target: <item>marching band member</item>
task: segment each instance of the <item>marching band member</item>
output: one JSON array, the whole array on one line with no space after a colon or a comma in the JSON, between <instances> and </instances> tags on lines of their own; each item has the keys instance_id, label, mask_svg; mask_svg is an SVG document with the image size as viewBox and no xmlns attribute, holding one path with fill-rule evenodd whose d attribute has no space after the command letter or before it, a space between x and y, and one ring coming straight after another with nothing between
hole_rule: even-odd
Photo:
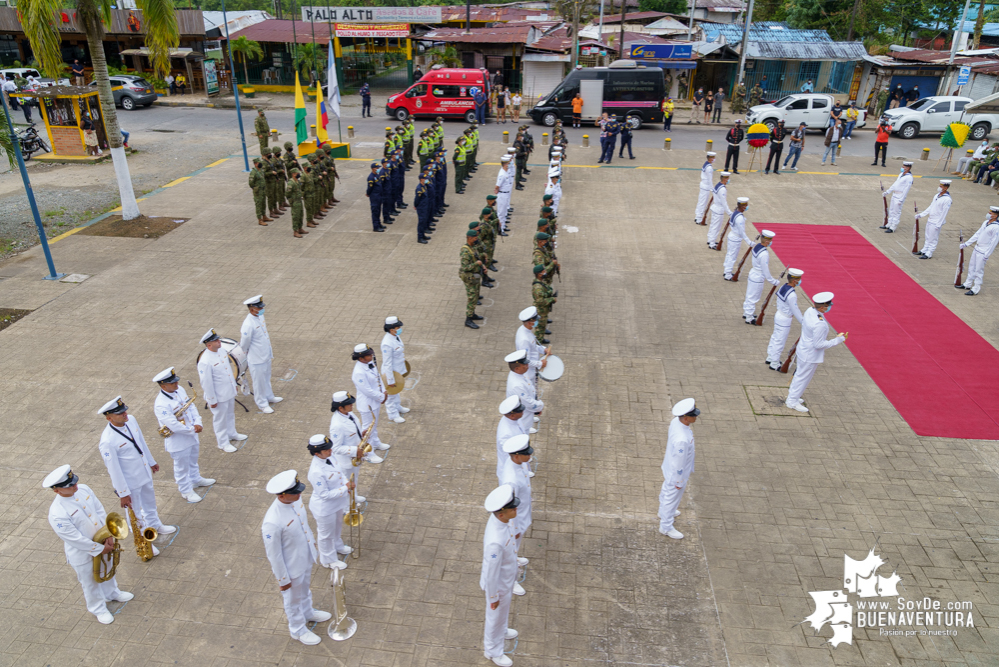
<instances>
[{"instance_id":1,"label":"marching band member","mask_svg":"<svg viewBox=\"0 0 999 667\"><path fill-rule=\"evenodd\" d=\"M512 395L505 398L499 406L500 419L497 428L496 436L497 452L497 478L501 477L504 466L509 457L503 449L505 442L512 437L526 433L523 427L522 419L524 408L518 395ZM530 472L528 467L528 475L534 477L534 473Z\"/></svg>"},{"instance_id":2,"label":"marching band member","mask_svg":"<svg viewBox=\"0 0 999 667\"><path fill-rule=\"evenodd\" d=\"M243 302L248 308L249 312L241 326L239 347L246 353L248 368L251 378L255 404L263 412L269 414L274 412L269 403L280 403L283 399L274 395L271 383L271 372L273 352L264 317L265 304L261 295L257 295Z\"/></svg>"},{"instance_id":3,"label":"marching band member","mask_svg":"<svg viewBox=\"0 0 999 667\"><path fill-rule=\"evenodd\" d=\"M504 484L493 490L486 498L484 507L490 513L483 539L483 554L480 587L485 592L486 602L484 637L484 656L499 667L509 667L513 664L511 659L504 654L504 640L518 637L517 631L508 627L510 605L518 571L516 529L517 508L520 503L511 486Z\"/></svg>"},{"instance_id":4,"label":"marching band member","mask_svg":"<svg viewBox=\"0 0 999 667\"><path fill-rule=\"evenodd\" d=\"M521 501L515 521L516 545L518 553L524 537L532 522L531 509L531 483L527 471L533 450L529 442L529 435L521 434L508 439L503 446L503 451L508 456L499 479L500 484L507 484L513 487L515 494ZM514 595L524 595L525 591L519 583L515 583L513 590ZM526 566L529 561L526 557L517 557L518 566Z\"/></svg>"},{"instance_id":5,"label":"marching band member","mask_svg":"<svg viewBox=\"0 0 999 667\"><path fill-rule=\"evenodd\" d=\"M779 370L782 363L781 358L791 326L792 321L797 320L801 325L803 316L797 304L797 297L795 289L800 283L804 271L794 268L787 268L787 283L781 286L776 292L777 304L776 302L777 312L774 317L774 329L768 345L766 362L772 370Z\"/></svg>"},{"instance_id":6,"label":"marching band member","mask_svg":"<svg viewBox=\"0 0 999 667\"><path fill-rule=\"evenodd\" d=\"M508 375L506 392L508 396L518 396L521 403L525 409L521 422L522 428L529 434L537 433L537 429L532 426L535 416L540 416L544 407L543 402L536 397L536 385L527 377L527 373L530 368L527 362L527 354L526 350L521 349L506 356L505 359L511 371Z\"/></svg>"},{"instance_id":7,"label":"marching band member","mask_svg":"<svg viewBox=\"0 0 999 667\"><path fill-rule=\"evenodd\" d=\"M680 513L678 508L690 476L694 469L695 450L693 433L691 427L701 412L695 405L695 399L687 398L674 405L672 409L673 418L669 426L667 447L662 466L664 479L659 498L660 505L658 513L660 520L659 532L673 539L682 539L684 535L673 527L674 520Z\"/></svg>"},{"instance_id":8,"label":"marching band member","mask_svg":"<svg viewBox=\"0 0 999 667\"><path fill-rule=\"evenodd\" d=\"M228 454L238 450L230 444L230 440L241 441L246 440L248 436L236 432L234 410L237 387L226 351L221 350L221 337L211 328L199 341L207 347L198 360L197 367L204 398L213 414L213 427L219 448Z\"/></svg>"},{"instance_id":9,"label":"marching band member","mask_svg":"<svg viewBox=\"0 0 999 667\"><path fill-rule=\"evenodd\" d=\"M354 465L353 460L360 457L363 461L371 463L380 463L384 460L372 451L361 457L360 443L368 429L362 430L357 420L352 413L352 407L357 400L346 391L340 391L333 394L331 406L332 415L329 432L332 448L332 452L345 476L357 484L360 465ZM358 493L356 497L356 502L364 502L366 498ZM350 547L346 547L341 553L350 553Z\"/></svg>"},{"instance_id":10,"label":"marching band member","mask_svg":"<svg viewBox=\"0 0 999 667\"><path fill-rule=\"evenodd\" d=\"M159 517L153 487L152 474L158 472L159 468L148 447L136 419L128 414L128 409L119 396L101 407L98 413L104 415L108 422L100 438L99 449L122 508L132 508L138 522L142 528L153 527L161 536L176 533L178 527L164 525ZM159 554L158 548L151 545L154 557Z\"/></svg>"},{"instance_id":11,"label":"marching band member","mask_svg":"<svg viewBox=\"0 0 999 667\"><path fill-rule=\"evenodd\" d=\"M755 315L756 305L762 294L764 281L768 282L774 286L779 286L780 282L769 273L769 253L768 249L775 235L772 231L762 230L759 241L752 249L752 267L748 276L745 299L743 305L743 318L746 323L751 324L755 323Z\"/></svg>"},{"instance_id":12,"label":"marching band member","mask_svg":"<svg viewBox=\"0 0 999 667\"><path fill-rule=\"evenodd\" d=\"M821 292L811 297L815 307L808 308L803 317L801 334L796 353L796 369L789 390L785 406L800 412L808 413L809 409L803 405L802 396L814 375L818 365L824 361L824 350L845 342L848 336L848 332L842 332L832 339L826 340L829 327L823 316L831 310L834 296L832 292Z\"/></svg>"},{"instance_id":13,"label":"marching band member","mask_svg":"<svg viewBox=\"0 0 999 667\"><path fill-rule=\"evenodd\" d=\"M389 316L383 325L385 332L380 346L383 357L381 371L388 386L395 387L395 373L406 374L405 357L405 348L400 335L404 325L396 316ZM388 418L396 423L403 423L407 420L400 415L410 412L409 408L401 406L401 392L394 395L388 395L385 405Z\"/></svg>"},{"instance_id":14,"label":"marching band member","mask_svg":"<svg viewBox=\"0 0 999 667\"><path fill-rule=\"evenodd\" d=\"M322 639L307 628L307 622L323 622L331 619L332 613L313 609L310 586L312 567L319 555L301 498L306 485L299 481L295 470L287 470L271 478L266 486L267 493L277 496L266 512L262 525L262 536L267 557L281 592L291 637L307 645L318 645Z\"/></svg>"},{"instance_id":15,"label":"marching band member","mask_svg":"<svg viewBox=\"0 0 999 667\"><path fill-rule=\"evenodd\" d=\"M131 593L120 591L114 577L102 583L95 581L93 569L93 557L111 553L114 545L114 538L109 538L100 544L91 539L105 524L107 514L102 504L89 486L78 483L79 478L67 463L55 469L45 477L41 487L52 489L56 495L49 509L48 518L49 524L64 544L66 561L74 570L83 590L87 610L96 616L101 624L111 624L115 617L107 610L106 602L111 601L127 602L135 596Z\"/></svg>"},{"instance_id":16,"label":"marching band member","mask_svg":"<svg viewBox=\"0 0 999 667\"><path fill-rule=\"evenodd\" d=\"M179 384L179 378L172 367L162 371L153 378L153 382L157 383L160 389L154 402L154 411L160 426L168 428L172 435L164 437L164 447L173 460L174 477L181 495L189 502L195 503L201 501L203 497L194 492L194 487L209 487L217 480L201 477L199 463L200 440L198 434L202 432L202 420L196 407L192 402L179 417L185 421L180 422L176 414L188 401L188 394Z\"/></svg>"},{"instance_id":17,"label":"marching band member","mask_svg":"<svg viewBox=\"0 0 999 667\"><path fill-rule=\"evenodd\" d=\"M309 453L313 456L307 478L314 489L310 499L309 508L316 522L318 543L319 561L323 567L344 569L348 564L337 557L339 552L347 553L342 540L343 517L349 506L349 491L355 488L355 482L346 477L341 466L337 463L332 451L333 445L329 437L319 434L311 437L307 446Z\"/></svg>"},{"instance_id":18,"label":"marching band member","mask_svg":"<svg viewBox=\"0 0 999 667\"><path fill-rule=\"evenodd\" d=\"M373 350L363 343L355 346L352 355L355 365L352 373L352 377L357 395L357 408L361 415L362 427L366 432L370 426L371 431L369 442L374 450L388 450L391 446L380 441L377 430L380 409L382 404L386 401L387 395L382 387L381 379L375 363Z\"/></svg>"}]
</instances>

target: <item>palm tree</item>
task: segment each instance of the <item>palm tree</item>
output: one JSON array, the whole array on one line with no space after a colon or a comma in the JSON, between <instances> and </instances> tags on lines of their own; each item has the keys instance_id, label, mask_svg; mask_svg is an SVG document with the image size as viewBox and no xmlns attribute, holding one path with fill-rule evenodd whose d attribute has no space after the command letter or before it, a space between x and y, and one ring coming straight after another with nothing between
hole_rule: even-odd
<instances>
[{"instance_id":1,"label":"palm tree","mask_svg":"<svg viewBox=\"0 0 999 667\"><path fill-rule=\"evenodd\" d=\"M61 53L60 14L68 5L75 9L80 27L85 33L91 57L95 80L120 194L123 220L132 220L140 215L133 191L110 83L103 43L106 25L110 24L113 0L21 0L18 4L19 14L33 52L46 76L54 76L65 66ZM137 9L141 10L146 34L146 41L155 75L164 78L170 70L169 50L179 45L179 30L172 0L136 0Z\"/></svg>"},{"instance_id":2,"label":"palm tree","mask_svg":"<svg viewBox=\"0 0 999 667\"><path fill-rule=\"evenodd\" d=\"M316 73L324 71L327 57L327 51L325 46L312 43L306 43L298 46L294 55L293 62L294 68L311 81L309 74L315 68Z\"/></svg>"},{"instance_id":3,"label":"palm tree","mask_svg":"<svg viewBox=\"0 0 999 667\"><path fill-rule=\"evenodd\" d=\"M258 61L263 55L263 50L259 43L249 39L245 36L240 36L232 41L230 47L230 51L239 56L243 65L244 73L244 81L248 86L249 82L247 68L247 59L251 58Z\"/></svg>"}]
</instances>

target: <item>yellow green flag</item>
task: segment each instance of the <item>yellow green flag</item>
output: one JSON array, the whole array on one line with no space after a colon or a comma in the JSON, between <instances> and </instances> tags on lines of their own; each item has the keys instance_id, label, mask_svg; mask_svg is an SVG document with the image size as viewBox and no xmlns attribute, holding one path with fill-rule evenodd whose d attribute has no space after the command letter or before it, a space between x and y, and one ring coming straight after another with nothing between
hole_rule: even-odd
<instances>
[{"instance_id":1,"label":"yellow green flag","mask_svg":"<svg viewBox=\"0 0 999 667\"><path fill-rule=\"evenodd\" d=\"M306 109L303 92L300 84L298 72L296 72L295 79L295 124L297 143L301 144L308 140L308 133L306 123Z\"/></svg>"}]
</instances>

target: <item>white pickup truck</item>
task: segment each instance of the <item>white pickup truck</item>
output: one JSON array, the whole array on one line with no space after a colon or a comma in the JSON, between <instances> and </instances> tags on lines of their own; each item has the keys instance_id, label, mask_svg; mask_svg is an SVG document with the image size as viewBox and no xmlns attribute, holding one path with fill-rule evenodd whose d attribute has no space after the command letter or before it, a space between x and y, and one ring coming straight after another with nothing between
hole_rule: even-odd
<instances>
[{"instance_id":1,"label":"white pickup truck","mask_svg":"<svg viewBox=\"0 0 999 667\"><path fill-rule=\"evenodd\" d=\"M791 131L804 121L808 129L824 130L828 125L829 113L835 102L834 95L817 93L802 93L789 95L773 103L754 106L747 113L746 120L748 124L764 123L772 130L780 120L784 120L786 130ZM859 113L856 127L865 127L867 114L866 109L858 108ZM842 117L845 121L847 108L844 104Z\"/></svg>"},{"instance_id":2,"label":"white pickup truck","mask_svg":"<svg viewBox=\"0 0 999 667\"><path fill-rule=\"evenodd\" d=\"M884 115L890 119L894 133L905 139L914 139L922 132L932 132L943 133L949 124L960 121L972 127L969 139L980 141L999 125L999 114L964 114L963 109L974 100L967 97L945 96L932 96L920 99L907 107L884 110Z\"/></svg>"}]
</instances>

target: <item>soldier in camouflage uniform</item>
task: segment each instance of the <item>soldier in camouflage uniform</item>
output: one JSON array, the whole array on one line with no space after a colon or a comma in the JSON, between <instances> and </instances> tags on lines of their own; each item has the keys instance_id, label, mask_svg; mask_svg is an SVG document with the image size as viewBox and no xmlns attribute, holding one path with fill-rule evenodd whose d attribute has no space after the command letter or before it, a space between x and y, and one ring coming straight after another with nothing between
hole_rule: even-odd
<instances>
[{"instance_id":1,"label":"soldier in camouflage uniform","mask_svg":"<svg viewBox=\"0 0 999 667\"><path fill-rule=\"evenodd\" d=\"M295 167L291 173L287 192L290 199L292 216L293 234L294 238L300 238L309 232L302 229L303 219L303 211L302 192L299 180L301 172Z\"/></svg>"},{"instance_id":2,"label":"soldier in camouflage uniform","mask_svg":"<svg viewBox=\"0 0 999 667\"><path fill-rule=\"evenodd\" d=\"M747 91L744 82L740 82L736 88L730 104L730 111L734 114L740 114L745 108Z\"/></svg>"},{"instance_id":3,"label":"soldier in camouflage uniform","mask_svg":"<svg viewBox=\"0 0 999 667\"><path fill-rule=\"evenodd\" d=\"M330 206L340 202L335 196L335 186L338 179L338 175L335 163L335 159L332 153L332 147L324 145L323 150L327 163L327 167L329 178L329 185L328 189L329 195L327 199L327 205Z\"/></svg>"},{"instance_id":4,"label":"soldier in camouflage uniform","mask_svg":"<svg viewBox=\"0 0 999 667\"><path fill-rule=\"evenodd\" d=\"M484 207L481 211L479 220L480 222L479 231L482 242L486 251L487 259L486 266L491 270L496 270L494 267L494 256L496 241L496 226L493 216L493 209L489 207Z\"/></svg>"},{"instance_id":5,"label":"soldier in camouflage uniform","mask_svg":"<svg viewBox=\"0 0 999 667\"><path fill-rule=\"evenodd\" d=\"M533 265L541 265L545 268L546 274L546 282L550 284L551 278L557 266L557 262L553 260L547 247L546 247L551 236L544 232L537 232L535 235L536 246L533 251L532 256Z\"/></svg>"},{"instance_id":6,"label":"soldier in camouflage uniform","mask_svg":"<svg viewBox=\"0 0 999 667\"><path fill-rule=\"evenodd\" d=\"M477 258L473 246L477 236L477 232L469 229L466 233L466 244L462 246L460 253L460 260L459 277L465 285L467 301L465 326L474 329L480 328L474 321L484 319L475 313L475 308L478 302L481 279L482 264Z\"/></svg>"},{"instance_id":7,"label":"soldier in camouflage uniform","mask_svg":"<svg viewBox=\"0 0 999 667\"><path fill-rule=\"evenodd\" d=\"M549 223L549 228L548 233L554 237L557 233L558 229L557 220L553 210L550 204L551 202L551 195L545 195L544 204L541 209L541 218L546 219Z\"/></svg>"},{"instance_id":8,"label":"soldier in camouflage uniform","mask_svg":"<svg viewBox=\"0 0 999 667\"><path fill-rule=\"evenodd\" d=\"M489 252L486 240L489 232L488 225L479 220L469 223L469 229L477 232L477 237L473 247L482 266L481 277L481 284L483 287L490 288L494 287L495 281L488 276L487 269L490 263Z\"/></svg>"},{"instance_id":9,"label":"soldier in camouflage uniform","mask_svg":"<svg viewBox=\"0 0 999 667\"><path fill-rule=\"evenodd\" d=\"M298 163L294 151L294 144L290 141L284 143L285 152L281 157L281 159L285 168L286 172L292 168L298 168Z\"/></svg>"},{"instance_id":10,"label":"soldier in camouflage uniform","mask_svg":"<svg viewBox=\"0 0 999 667\"><path fill-rule=\"evenodd\" d=\"M533 270L535 278L532 284L532 295L534 304L538 311L538 323L535 328L535 336L539 343L546 345L551 342L544 337L546 332L545 324L548 320L548 315L552 306L557 300L551 287L543 281L546 273L544 264L536 264Z\"/></svg>"},{"instance_id":11,"label":"soldier in camouflage uniform","mask_svg":"<svg viewBox=\"0 0 999 667\"><path fill-rule=\"evenodd\" d=\"M322 193L327 186L328 180L328 176L322 161L318 155L314 153L310 155L310 162L313 168L313 176L315 183L313 191L312 204L315 219L321 219L325 218L326 209L323 205Z\"/></svg>"},{"instance_id":12,"label":"soldier in camouflage uniform","mask_svg":"<svg viewBox=\"0 0 999 667\"><path fill-rule=\"evenodd\" d=\"M761 100L763 96L764 92L761 86L757 82L751 90L749 97L749 107L751 108L760 104Z\"/></svg>"},{"instance_id":13,"label":"soldier in camouflage uniform","mask_svg":"<svg viewBox=\"0 0 999 667\"><path fill-rule=\"evenodd\" d=\"M261 169L262 164L260 158L254 158L253 162L254 166L251 170L249 176L249 186L252 191L258 223L263 226L267 226L267 222L272 220L266 216L266 180Z\"/></svg>"},{"instance_id":14,"label":"soldier in camouflage uniform","mask_svg":"<svg viewBox=\"0 0 999 667\"><path fill-rule=\"evenodd\" d=\"M270 160L271 148L265 148L261 158L263 173L265 177L265 191L268 214L273 218L278 217L281 213L277 197L276 190L277 175Z\"/></svg>"},{"instance_id":15,"label":"soldier in camouflage uniform","mask_svg":"<svg viewBox=\"0 0 999 667\"><path fill-rule=\"evenodd\" d=\"M258 139L261 155L264 155L268 147L268 142L270 134L270 129L263 109L258 109L258 116L255 118L254 123L255 135Z\"/></svg>"},{"instance_id":16,"label":"soldier in camouflage uniform","mask_svg":"<svg viewBox=\"0 0 999 667\"><path fill-rule=\"evenodd\" d=\"M306 224L309 227L317 226L314 220L315 211L314 204L316 184L313 174L312 164L307 161L302 167L304 172L300 178L300 185L302 190L303 200L305 210Z\"/></svg>"}]
</instances>

